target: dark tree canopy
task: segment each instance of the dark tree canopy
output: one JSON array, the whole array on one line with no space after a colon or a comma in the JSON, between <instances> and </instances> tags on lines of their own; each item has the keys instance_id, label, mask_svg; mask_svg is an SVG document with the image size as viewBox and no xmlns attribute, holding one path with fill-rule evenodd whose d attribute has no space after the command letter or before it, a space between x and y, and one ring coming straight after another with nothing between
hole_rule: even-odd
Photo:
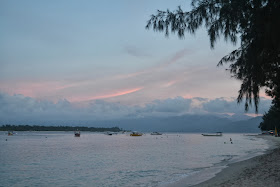
<instances>
[{"instance_id":1,"label":"dark tree canopy","mask_svg":"<svg viewBox=\"0 0 280 187\"><path fill-rule=\"evenodd\" d=\"M274 104L273 106L271 106L268 112L264 114L263 118L263 122L261 122L259 126L261 129L262 130L272 130L276 128L277 128L279 132L280 128L280 108L275 106Z\"/></svg>"},{"instance_id":2,"label":"dark tree canopy","mask_svg":"<svg viewBox=\"0 0 280 187\"><path fill-rule=\"evenodd\" d=\"M229 54L225 56L219 61L218 65L222 65L225 63L230 63L229 70L234 78L242 81L237 100L240 103L245 96L245 110L247 111L249 106L251 106L253 101L255 105L256 113L258 110L260 88L264 87L267 95L271 96L276 103L280 103L280 77L279 79L280 71L280 0L192 0L191 6L192 10L188 12L184 12L180 7L174 11L162 11L158 10L156 14L152 15L146 26L147 29L153 28L154 31L164 32L167 37L170 32L177 34L179 38L183 38L186 32L193 34L201 27L205 26L209 34L211 48L214 48L216 40L221 37L235 44L240 37L240 46Z\"/></svg>"}]
</instances>

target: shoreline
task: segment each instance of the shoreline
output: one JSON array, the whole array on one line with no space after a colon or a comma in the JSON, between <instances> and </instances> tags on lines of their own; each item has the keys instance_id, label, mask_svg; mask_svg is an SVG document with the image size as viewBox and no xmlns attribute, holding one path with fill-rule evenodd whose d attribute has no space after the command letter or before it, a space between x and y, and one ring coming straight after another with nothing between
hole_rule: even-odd
<instances>
[{"instance_id":1,"label":"shoreline","mask_svg":"<svg viewBox=\"0 0 280 187\"><path fill-rule=\"evenodd\" d=\"M276 187L280 186L280 164L278 161L280 157L280 137L276 137L268 135L256 135L256 137L265 139L265 140L273 142L269 149L264 152L264 154L253 157L246 160L241 161L230 164L222 168L216 168L217 173L212 173L212 177L205 181L200 182L192 187L217 187L215 186L224 187L244 187L253 186L260 187L267 186ZM165 187L184 187L188 186L189 181L188 177Z\"/></svg>"}]
</instances>

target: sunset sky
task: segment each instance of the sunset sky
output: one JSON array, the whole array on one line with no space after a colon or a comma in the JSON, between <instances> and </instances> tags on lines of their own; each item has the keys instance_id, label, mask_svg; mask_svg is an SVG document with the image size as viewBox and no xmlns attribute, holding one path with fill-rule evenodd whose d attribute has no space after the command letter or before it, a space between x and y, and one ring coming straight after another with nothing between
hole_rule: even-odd
<instances>
[{"instance_id":1,"label":"sunset sky","mask_svg":"<svg viewBox=\"0 0 280 187\"><path fill-rule=\"evenodd\" d=\"M220 59L237 47L227 43L221 38L214 50L210 50L210 44L206 30L202 29L194 35L187 34L182 41L175 34L166 39L163 34L144 29L149 16L159 10L174 10L180 4L184 10L190 10L190 0L121 0L117 1L85 0L81 1L63 0L58 1L52 0L47 1L25 0L0 1L0 86L1 100L9 98L6 104L15 103L20 98L27 98L33 102L51 102L55 105L61 101L65 101L79 105L94 103L99 99L107 103L117 103L123 106L147 106L156 100L161 102L174 101L180 98L186 101L193 100L193 106L198 99L193 98L204 98L207 102L220 100L229 101L236 105L232 98L237 98L240 82L231 78L229 72L225 71L226 66L222 67L216 66ZM238 110L243 111L243 104ZM228 109L227 113L235 112ZM268 103L263 111L267 109Z\"/></svg>"}]
</instances>

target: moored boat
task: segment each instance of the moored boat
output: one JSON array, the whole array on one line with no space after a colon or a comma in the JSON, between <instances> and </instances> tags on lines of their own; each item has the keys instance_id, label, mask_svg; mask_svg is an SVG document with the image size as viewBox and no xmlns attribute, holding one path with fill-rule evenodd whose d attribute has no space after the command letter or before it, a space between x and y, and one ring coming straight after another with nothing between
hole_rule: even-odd
<instances>
[{"instance_id":1,"label":"moored boat","mask_svg":"<svg viewBox=\"0 0 280 187\"><path fill-rule=\"evenodd\" d=\"M162 133L156 132L152 132L151 135L162 135Z\"/></svg>"},{"instance_id":2,"label":"moored boat","mask_svg":"<svg viewBox=\"0 0 280 187\"><path fill-rule=\"evenodd\" d=\"M13 131L8 131L8 136L12 136L14 134Z\"/></svg>"},{"instance_id":3,"label":"moored boat","mask_svg":"<svg viewBox=\"0 0 280 187\"><path fill-rule=\"evenodd\" d=\"M80 130L79 132L78 130L74 132L75 137L80 137Z\"/></svg>"},{"instance_id":4,"label":"moored boat","mask_svg":"<svg viewBox=\"0 0 280 187\"><path fill-rule=\"evenodd\" d=\"M103 134L107 135L111 135L110 136L115 134L116 136L117 132L106 132Z\"/></svg>"},{"instance_id":5,"label":"moored boat","mask_svg":"<svg viewBox=\"0 0 280 187\"><path fill-rule=\"evenodd\" d=\"M216 132L216 133L202 134L204 136L222 136L222 132Z\"/></svg>"},{"instance_id":6,"label":"moored boat","mask_svg":"<svg viewBox=\"0 0 280 187\"><path fill-rule=\"evenodd\" d=\"M142 136L143 134L139 132L134 131L129 135L132 136Z\"/></svg>"}]
</instances>

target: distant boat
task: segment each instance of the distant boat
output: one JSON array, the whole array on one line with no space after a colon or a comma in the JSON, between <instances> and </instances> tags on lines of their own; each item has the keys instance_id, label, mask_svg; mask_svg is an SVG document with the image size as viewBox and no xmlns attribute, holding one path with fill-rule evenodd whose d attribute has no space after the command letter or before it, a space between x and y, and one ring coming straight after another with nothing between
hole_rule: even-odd
<instances>
[{"instance_id":1,"label":"distant boat","mask_svg":"<svg viewBox=\"0 0 280 187\"><path fill-rule=\"evenodd\" d=\"M8 136L12 136L14 134L13 131L8 131Z\"/></svg>"},{"instance_id":2,"label":"distant boat","mask_svg":"<svg viewBox=\"0 0 280 187\"><path fill-rule=\"evenodd\" d=\"M205 134L201 134L204 136L222 136L222 132L217 132L215 133Z\"/></svg>"},{"instance_id":3,"label":"distant boat","mask_svg":"<svg viewBox=\"0 0 280 187\"><path fill-rule=\"evenodd\" d=\"M134 131L129 135L132 136L142 136L143 134L136 131Z\"/></svg>"},{"instance_id":4,"label":"distant boat","mask_svg":"<svg viewBox=\"0 0 280 187\"><path fill-rule=\"evenodd\" d=\"M151 135L162 135L162 133L156 132L152 132Z\"/></svg>"},{"instance_id":5,"label":"distant boat","mask_svg":"<svg viewBox=\"0 0 280 187\"><path fill-rule=\"evenodd\" d=\"M115 132L106 132L103 134L108 135L118 134Z\"/></svg>"},{"instance_id":6,"label":"distant boat","mask_svg":"<svg viewBox=\"0 0 280 187\"><path fill-rule=\"evenodd\" d=\"M75 137L80 137L80 130L79 132L78 130L74 132Z\"/></svg>"}]
</instances>

